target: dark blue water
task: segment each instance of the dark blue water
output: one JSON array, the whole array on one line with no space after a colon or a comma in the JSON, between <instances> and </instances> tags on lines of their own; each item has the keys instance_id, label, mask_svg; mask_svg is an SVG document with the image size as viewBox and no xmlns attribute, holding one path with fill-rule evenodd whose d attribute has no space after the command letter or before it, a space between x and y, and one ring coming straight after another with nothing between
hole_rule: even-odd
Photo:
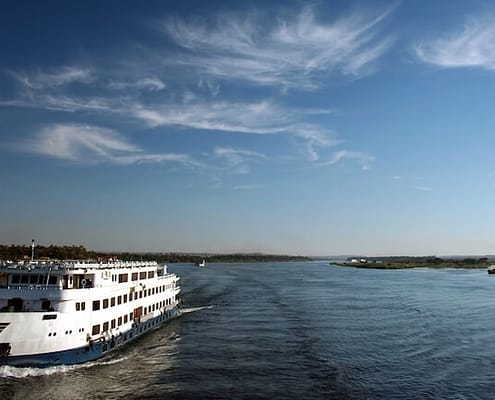
<instances>
[{"instance_id":1,"label":"dark blue water","mask_svg":"<svg viewBox=\"0 0 495 400\"><path fill-rule=\"evenodd\" d=\"M47 370L0 368L0 399L9 399L276 399L495 399L495 277L487 274L485 270L393 270L387 271L334 267L322 262L302 263L210 264L204 269L183 265L171 265L169 269L181 275L185 314L109 359L78 367L58 367Z\"/></svg>"}]
</instances>

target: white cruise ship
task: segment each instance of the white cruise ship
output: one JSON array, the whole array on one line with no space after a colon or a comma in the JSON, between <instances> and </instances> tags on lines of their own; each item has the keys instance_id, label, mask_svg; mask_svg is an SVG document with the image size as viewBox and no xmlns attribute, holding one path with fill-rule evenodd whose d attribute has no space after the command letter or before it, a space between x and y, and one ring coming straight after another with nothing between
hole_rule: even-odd
<instances>
[{"instance_id":1,"label":"white cruise ship","mask_svg":"<svg viewBox=\"0 0 495 400\"><path fill-rule=\"evenodd\" d=\"M75 364L97 359L135 339L146 332L156 328L164 322L180 315L180 277L167 272L167 267L153 262L113 262L99 263L88 261L69 261L55 263L38 261L19 264L3 263L0 267L0 365L29 366L49 366L61 364Z\"/></svg>"}]
</instances>

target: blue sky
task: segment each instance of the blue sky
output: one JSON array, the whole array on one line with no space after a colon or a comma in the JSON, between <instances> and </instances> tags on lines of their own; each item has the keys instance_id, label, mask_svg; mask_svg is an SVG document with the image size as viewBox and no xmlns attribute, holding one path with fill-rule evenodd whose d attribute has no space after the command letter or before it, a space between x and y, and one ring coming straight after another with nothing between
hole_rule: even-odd
<instances>
[{"instance_id":1,"label":"blue sky","mask_svg":"<svg viewBox=\"0 0 495 400\"><path fill-rule=\"evenodd\" d=\"M106 1L68 2L4 1L0 15L0 243L29 243L32 237L44 244L82 244L93 250L226 252L251 251L313 255L361 254L376 255L495 254L495 111L495 4L487 1L416 1L240 2L149 1L145 3Z\"/></svg>"}]
</instances>

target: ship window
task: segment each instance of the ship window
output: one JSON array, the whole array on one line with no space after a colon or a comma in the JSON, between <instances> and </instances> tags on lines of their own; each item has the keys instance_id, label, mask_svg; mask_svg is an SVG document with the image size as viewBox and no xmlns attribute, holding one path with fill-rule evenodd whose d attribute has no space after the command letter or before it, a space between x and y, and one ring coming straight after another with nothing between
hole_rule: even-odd
<instances>
[{"instance_id":1,"label":"ship window","mask_svg":"<svg viewBox=\"0 0 495 400\"><path fill-rule=\"evenodd\" d=\"M53 311L53 308L51 306L51 302L48 300L42 300L41 309L44 310L49 311Z\"/></svg>"},{"instance_id":2,"label":"ship window","mask_svg":"<svg viewBox=\"0 0 495 400\"><path fill-rule=\"evenodd\" d=\"M112 297L111 300L111 304L110 304L112 307L115 306L115 297Z\"/></svg>"},{"instance_id":3,"label":"ship window","mask_svg":"<svg viewBox=\"0 0 495 400\"><path fill-rule=\"evenodd\" d=\"M132 320L133 320L133 312L129 313L129 319Z\"/></svg>"},{"instance_id":4,"label":"ship window","mask_svg":"<svg viewBox=\"0 0 495 400\"><path fill-rule=\"evenodd\" d=\"M108 346L106 342L102 345L102 352L106 352L108 350Z\"/></svg>"},{"instance_id":5,"label":"ship window","mask_svg":"<svg viewBox=\"0 0 495 400\"><path fill-rule=\"evenodd\" d=\"M139 295L140 300L143 296L143 291L140 291L139 294Z\"/></svg>"},{"instance_id":6,"label":"ship window","mask_svg":"<svg viewBox=\"0 0 495 400\"><path fill-rule=\"evenodd\" d=\"M127 323L128 321L128 315L126 315L128 314L124 315L124 323Z\"/></svg>"},{"instance_id":7,"label":"ship window","mask_svg":"<svg viewBox=\"0 0 495 400\"><path fill-rule=\"evenodd\" d=\"M76 311L80 311L80 303L78 302L76 302Z\"/></svg>"},{"instance_id":8,"label":"ship window","mask_svg":"<svg viewBox=\"0 0 495 400\"><path fill-rule=\"evenodd\" d=\"M43 320L52 320L57 318L57 315L55 314L47 314L49 315L44 315L43 318Z\"/></svg>"},{"instance_id":9,"label":"ship window","mask_svg":"<svg viewBox=\"0 0 495 400\"><path fill-rule=\"evenodd\" d=\"M12 284L16 284L20 283L20 275L13 275L12 278Z\"/></svg>"},{"instance_id":10,"label":"ship window","mask_svg":"<svg viewBox=\"0 0 495 400\"><path fill-rule=\"evenodd\" d=\"M148 275L149 280L150 278L154 278L154 271L150 271L149 270Z\"/></svg>"},{"instance_id":11,"label":"ship window","mask_svg":"<svg viewBox=\"0 0 495 400\"><path fill-rule=\"evenodd\" d=\"M97 300L93 301L93 311L99 310L100 308L100 300Z\"/></svg>"},{"instance_id":12,"label":"ship window","mask_svg":"<svg viewBox=\"0 0 495 400\"><path fill-rule=\"evenodd\" d=\"M118 326L121 326L122 324L122 317L119 317L118 320Z\"/></svg>"},{"instance_id":13,"label":"ship window","mask_svg":"<svg viewBox=\"0 0 495 400\"><path fill-rule=\"evenodd\" d=\"M129 282L128 281L128 274L126 273L124 274L119 274L119 283Z\"/></svg>"},{"instance_id":14,"label":"ship window","mask_svg":"<svg viewBox=\"0 0 495 400\"><path fill-rule=\"evenodd\" d=\"M100 333L100 326L99 324L92 326L92 335L95 335Z\"/></svg>"},{"instance_id":15,"label":"ship window","mask_svg":"<svg viewBox=\"0 0 495 400\"><path fill-rule=\"evenodd\" d=\"M133 273L132 274L132 281L137 281L138 279L138 274L139 273L135 272Z\"/></svg>"},{"instance_id":16,"label":"ship window","mask_svg":"<svg viewBox=\"0 0 495 400\"><path fill-rule=\"evenodd\" d=\"M29 278L29 283L32 284L37 284L38 282L38 275L30 275Z\"/></svg>"},{"instance_id":17,"label":"ship window","mask_svg":"<svg viewBox=\"0 0 495 400\"><path fill-rule=\"evenodd\" d=\"M117 303L119 306L122 302L122 297L120 294L117 298Z\"/></svg>"},{"instance_id":18,"label":"ship window","mask_svg":"<svg viewBox=\"0 0 495 400\"><path fill-rule=\"evenodd\" d=\"M28 282L29 276L27 275L21 275L21 283L23 284L27 284Z\"/></svg>"},{"instance_id":19,"label":"ship window","mask_svg":"<svg viewBox=\"0 0 495 400\"><path fill-rule=\"evenodd\" d=\"M138 292L134 292L134 300L137 300L138 296Z\"/></svg>"},{"instance_id":20,"label":"ship window","mask_svg":"<svg viewBox=\"0 0 495 400\"><path fill-rule=\"evenodd\" d=\"M147 278L147 274L146 271L142 271L144 272L140 272L139 280L140 279L145 279Z\"/></svg>"},{"instance_id":21,"label":"ship window","mask_svg":"<svg viewBox=\"0 0 495 400\"><path fill-rule=\"evenodd\" d=\"M81 302L81 311L84 311L85 309L85 302Z\"/></svg>"},{"instance_id":22,"label":"ship window","mask_svg":"<svg viewBox=\"0 0 495 400\"><path fill-rule=\"evenodd\" d=\"M104 310L106 308L108 308L108 303L109 305L108 299L103 299L103 306Z\"/></svg>"},{"instance_id":23,"label":"ship window","mask_svg":"<svg viewBox=\"0 0 495 400\"><path fill-rule=\"evenodd\" d=\"M103 325L103 331L107 331L109 328L109 322L104 322Z\"/></svg>"},{"instance_id":24,"label":"ship window","mask_svg":"<svg viewBox=\"0 0 495 400\"><path fill-rule=\"evenodd\" d=\"M49 279L48 284L52 285L57 284L57 276L50 276Z\"/></svg>"},{"instance_id":25,"label":"ship window","mask_svg":"<svg viewBox=\"0 0 495 400\"><path fill-rule=\"evenodd\" d=\"M124 294L123 299L124 303L127 303L127 294Z\"/></svg>"},{"instance_id":26,"label":"ship window","mask_svg":"<svg viewBox=\"0 0 495 400\"><path fill-rule=\"evenodd\" d=\"M144 307L144 314L148 313L147 312L147 307Z\"/></svg>"},{"instance_id":27,"label":"ship window","mask_svg":"<svg viewBox=\"0 0 495 400\"><path fill-rule=\"evenodd\" d=\"M151 289L148 289L148 296L152 295L151 294Z\"/></svg>"},{"instance_id":28,"label":"ship window","mask_svg":"<svg viewBox=\"0 0 495 400\"><path fill-rule=\"evenodd\" d=\"M116 321L117 320L113 319L111 321L111 327L112 329L116 327Z\"/></svg>"}]
</instances>

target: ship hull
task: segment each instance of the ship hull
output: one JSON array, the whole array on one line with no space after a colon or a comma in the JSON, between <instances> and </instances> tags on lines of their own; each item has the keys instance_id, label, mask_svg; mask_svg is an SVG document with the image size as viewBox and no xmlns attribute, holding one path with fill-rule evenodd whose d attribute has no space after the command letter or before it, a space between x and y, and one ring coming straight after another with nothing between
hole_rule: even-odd
<instances>
[{"instance_id":1,"label":"ship hull","mask_svg":"<svg viewBox=\"0 0 495 400\"><path fill-rule=\"evenodd\" d=\"M70 365L83 363L97 360L119 350L147 333L160 327L169 320L176 318L181 315L180 307L176 307L161 315L149 319L145 322L138 324L132 328L116 336L91 342L84 346L66 350L46 353L12 356L9 355L0 357L0 365L6 365L18 367L34 367L41 368L60 365Z\"/></svg>"}]
</instances>

